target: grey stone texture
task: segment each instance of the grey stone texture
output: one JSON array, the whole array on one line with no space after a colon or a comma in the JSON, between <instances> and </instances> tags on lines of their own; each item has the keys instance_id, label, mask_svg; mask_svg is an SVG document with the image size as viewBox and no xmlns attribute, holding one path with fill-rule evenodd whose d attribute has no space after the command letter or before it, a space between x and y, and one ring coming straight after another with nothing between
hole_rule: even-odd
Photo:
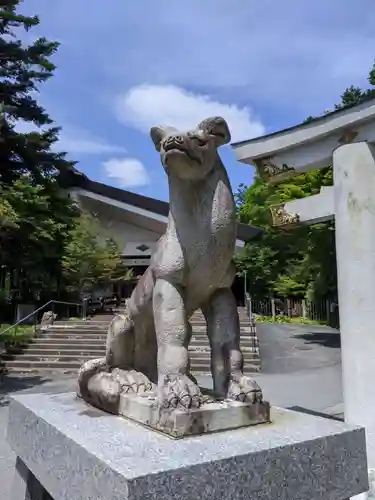
<instances>
[{"instance_id":1,"label":"grey stone texture","mask_svg":"<svg viewBox=\"0 0 375 500\"><path fill-rule=\"evenodd\" d=\"M266 402L249 403L230 400L219 400L207 394L200 408L192 408L187 411L174 408L170 411L165 410L160 412L155 393L146 393L140 394L122 394L120 398L119 415L126 417L172 437L177 438L232 429L269 422L270 418L270 405Z\"/></svg>"},{"instance_id":2,"label":"grey stone texture","mask_svg":"<svg viewBox=\"0 0 375 500\"><path fill-rule=\"evenodd\" d=\"M85 404L72 393L54 395L29 395L17 396L11 401L8 430L8 439L16 454L55 500L176 500L219 499L342 500L368 490L368 480L364 429L340 422L277 408L272 409L272 423L197 437L174 440L125 419L110 415Z\"/></svg>"},{"instance_id":3,"label":"grey stone texture","mask_svg":"<svg viewBox=\"0 0 375 500\"><path fill-rule=\"evenodd\" d=\"M217 396L256 404L262 401L262 392L257 383L243 373L243 357L240 347L240 326L236 304L231 288L235 275L234 254L237 228L235 203L228 176L217 150L221 146L230 142L230 132L226 121L218 116L202 121L195 130L181 132L172 127L152 127L150 134L168 178L170 200L167 230L158 242L149 267L138 283L128 303L127 314L117 316L109 326L105 358L87 361L82 367L78 377L78 395L94 406L118 415L121 393L140 393L151 390L156 384L159 409L163 410L199 408L202 403L202 394L190 371L188 348L192 332L189 320L194 311L201 308L205 317L211 349L213 385Z\"/></svg>"}]
</instances>

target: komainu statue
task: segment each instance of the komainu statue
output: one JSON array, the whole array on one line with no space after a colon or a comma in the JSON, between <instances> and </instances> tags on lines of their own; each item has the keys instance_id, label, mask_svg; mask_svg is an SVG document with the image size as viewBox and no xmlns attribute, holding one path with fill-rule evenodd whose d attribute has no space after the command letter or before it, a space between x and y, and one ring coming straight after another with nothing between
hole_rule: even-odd
<instances>
[{"instance_id":1,"label":"komainu statue","mask_svg":"<svg viewBox=\"0 0 375 500\"><path fill-rule=\"evenodd\" d=\"M215 393L220 397L246 402L255 403L262 401L262 392L256 382L243 374L243 357L240 347L240 328L237 307L231 288L235 275L233 259L236 237L236 220L235 203L227 173L216 149L230 141L230 133L226 121L218 116L202 121L194 131L182 132L171 127L152 127L150 134L168 178L170 199L167 229L158 242L149 267L139 281L128 303L126 314L116 316L109 326L105 358L84 362L78 377L78 395L91 405L112 413L117 413L121 394L147 392L153 390L157 393L158 407L172 409L197 408L202 404L203 396L190 370L188 346L193 332L188 318L200 307L207 321L207 329L211 350L211 367Z\"/></svg>"}]
</instances>

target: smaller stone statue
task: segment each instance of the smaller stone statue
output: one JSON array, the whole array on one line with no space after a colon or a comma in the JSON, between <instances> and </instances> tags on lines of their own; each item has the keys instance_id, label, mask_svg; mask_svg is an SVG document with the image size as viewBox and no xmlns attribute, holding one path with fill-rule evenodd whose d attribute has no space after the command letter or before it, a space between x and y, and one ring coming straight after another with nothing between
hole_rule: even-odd
<instances>
[{"instance_id":1,"label":"smaller stone statue","mask_svg":"<svg viewBox=\"0 0 375 500\"><path fill-rule=\"evenodd\" d=\"M42 317L41 319L40 328L43 329L44 329L49 326L52 325L57 316L53 311L47 311L45 312L44 312Z\"/></svg>"}]
</instances>

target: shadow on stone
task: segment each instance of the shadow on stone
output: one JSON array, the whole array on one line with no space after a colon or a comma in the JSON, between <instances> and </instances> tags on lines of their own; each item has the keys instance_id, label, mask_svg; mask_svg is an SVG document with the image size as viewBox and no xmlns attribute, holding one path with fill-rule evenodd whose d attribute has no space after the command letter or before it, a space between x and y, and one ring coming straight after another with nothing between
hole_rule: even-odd
<instances>
[{"instance_id":1,"label":"shadow on stone","mask_svg":"<svg viewBox=\"0 0 375 500\"><path fill-rule=\"evenodd\" d=\"M287 409L301 413L318 417L320 417L332 420L339 421L343 421L344 419L340 417L335 415L331 415L324 413L319 412L302 407L298 406L292 406L287 408Z\"/></svg>"},{"instance_id":2,"label":"shadow on stone","mask_svg":"<svg viewBox=\"0 0 375 500\"><path fill-rule=\"evenodd\" d=\"M9 394L20 392L51 381L51 379L37 375L28 375L22 376L11 374L0 374L0 407L4 407L9 405Z\"/></svg>"},{"instance_id":3,"label":"shadow on stone","mask_svg":"<svg viewBox=\"0 0 375 500\"><path fill-rule=\"evenodd\" d=\"M318 344L324 347L335 348L341 348L341 337L339 333L309 332L305 334L294 335L294 338L305 340L305 344Z\"/></svg>"}]
</instances>

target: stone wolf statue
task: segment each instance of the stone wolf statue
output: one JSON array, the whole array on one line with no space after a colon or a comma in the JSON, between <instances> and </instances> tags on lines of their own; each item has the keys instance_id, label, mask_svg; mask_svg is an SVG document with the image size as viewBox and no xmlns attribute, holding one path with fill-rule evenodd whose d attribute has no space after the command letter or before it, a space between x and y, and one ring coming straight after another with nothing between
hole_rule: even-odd
<instances>
[{"instance_id":1,"label":"stone wolf statue","mask_svg":"<svg viewBox=\"0 0 375 500\"><path fill-rule=\"evenodd\" d=\"M235 203L227 173L216 149L230 142L230 133L226 121L218 116L202 121L195 130L181 132L171 127L152 127L150 134L168 178L170 198L168 224L165 232L158 242L149 267L141 278L128 302L127 313L114 318L108 330L105 358L87 361L80 369L78 377L78 395L94 406L116 414L121 394L157 391L159 408L198 408L202 403L203 397L195 379L191 374L188 349L192 333L189 317L200 307L206 319L211 352L211 368L215 393L220 397L247 402L262 402L262 392L256 382L243 374L243 357L240 347L240 327L237 307L231 288L235 275L233 259L236 237L236 220Z\"/></svg>"}]
</instances>

